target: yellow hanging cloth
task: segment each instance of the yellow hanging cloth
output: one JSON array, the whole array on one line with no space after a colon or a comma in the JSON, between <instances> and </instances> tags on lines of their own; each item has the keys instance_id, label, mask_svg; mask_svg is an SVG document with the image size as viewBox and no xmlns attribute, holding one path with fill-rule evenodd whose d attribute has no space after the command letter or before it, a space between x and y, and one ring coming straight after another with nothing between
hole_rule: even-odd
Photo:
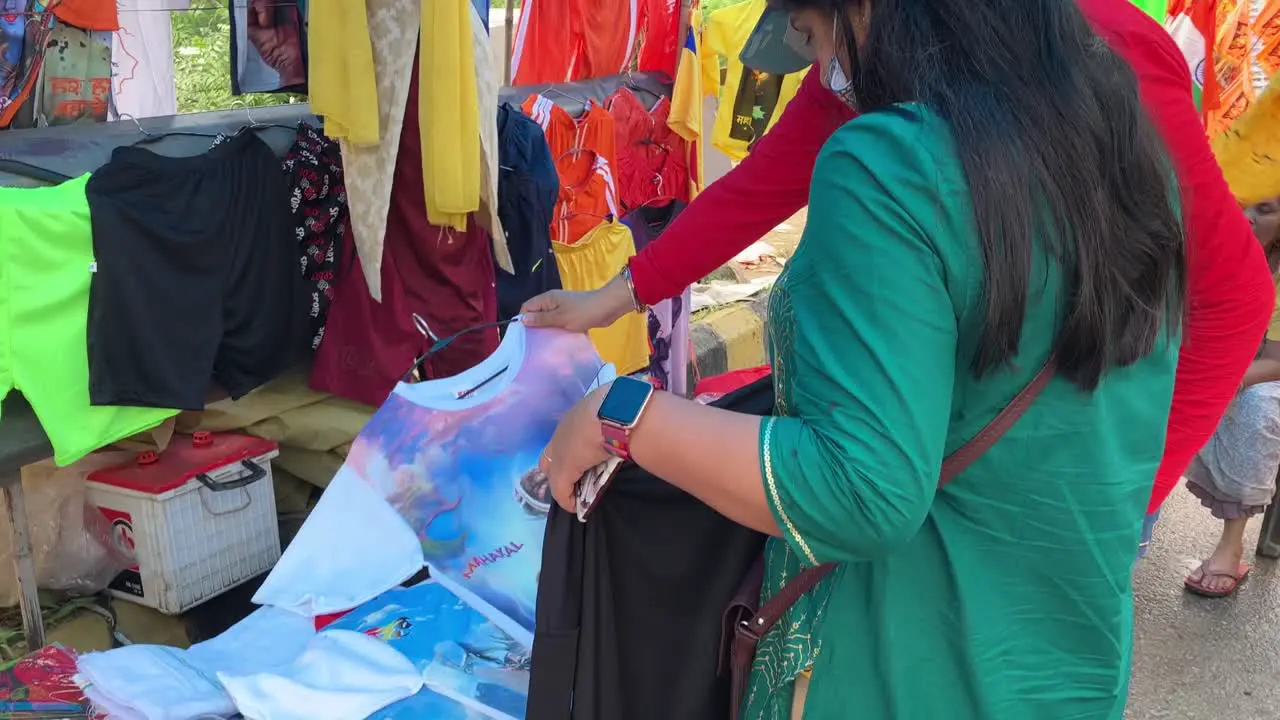
<instances>
[{"instance_id":1,"label":"yellow hanging cloth","mask_svg":"<svg viewBox=\"0 0 1280 720\"><path fill-rule=\"evenodd\" d=\"M1248 206L1280 195L1280 75L1276 75L1254 104L1247 109L1229 128L1212 139L1211 146L1225 178L1238 203Z\"/></svg>"},{"instance_id":2,"label":"yellow hanging cloth","mask_svg":"<svg viewBox=\"0 0 1280 720\"><path fill-rule=\"evenodd\" d=\"M308 87L312 112L324 118L326 135L334 139L345 139L356 145L376 145L380 140L379 108L372 49L365 0L311 0L308 33Z\"/></svg>"},{"instance_id":3,"label":"yellow hanging cloth","mask_svg":"<svg viewBox=\"0 0 1280 720\"><path fill-rule=\"evenodd\" d=\"M466 0L422 0L419 64L419 119L422 138L422 164L428 219L431 224L465 232L469 213L479 210L481 185L480 174L481 153L479 135L478 100L470 18L471 4Z\"/></svg>"}]
</instances>

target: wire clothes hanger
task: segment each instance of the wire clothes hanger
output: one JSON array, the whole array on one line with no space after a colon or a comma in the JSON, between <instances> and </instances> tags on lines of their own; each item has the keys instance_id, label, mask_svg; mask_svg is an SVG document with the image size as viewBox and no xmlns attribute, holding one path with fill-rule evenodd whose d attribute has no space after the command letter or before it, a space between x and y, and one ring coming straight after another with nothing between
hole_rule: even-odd
<instances>
[{"instance_id":1,"label":"wire clothes hanger","mask_svg":"<svg viewBox=\"0 0 1280 720\"><path fill-rule=\"evenodd\" d=\"M660 174L654 173L654 181L657 186L657 195L648 199L635 208L638 210L643 208L659 206L666 206L679 199L672 195L663 195L664 178Z\"/></svg>"},{"instance_id":2,"label":"wire clothes hanger","mask_svg":"<svg viewBox=\"0 0 1280 720\"><path fill-rule=\"evenodd\" d=\"M519 316L505 320L474 325L443 338L436 336L425 319L417 313L412 313L411 318L415 328L433 343L425 352L414 360L413 364L401 378L401 382L412 382L425 376L425 363L429 357L444 350L460 337L477 331L502 327L519 320ZM455 394L458 399L465 399L486 385L498 379L510 366L504 366L468 389L457 391Z\"/></svg>"},{"instance_id":3,"label":"wire clothes hanger","mask_svg":"<svg viewBox=\"0 0 1280 720\"><path fill-rule=\"evenodd\" d=\"M187 137L216 138L215 134L200 132L179 130L160 133L154 133L147 130L143 127L137 118L127 113L119 114L120 120L127 120L132 121L142 137L131 144L135 146L148 144L156 142L165 138L178 136Z\"/></svg>"},{"instance_id":4,"label":"wire clothes hanger","mask_svg":"<svg viewBox=\"0 0 1280 720\"><path fill-rule=\"evenodd\" d=\"M659 103L664 96L660 93L641 85L636 81L634 72L629 68L624 75L625 79L621 85L634 93L641 93L653 97L654 107ZM652 112L652 108L646 108L647 112Z\"/></svg>"},{"instance_id":5,"label":"wire clothes hanger","mask_svg":"<svg viewBox=\"0 0 1280 720\"><path fill-rule=\"evenodd\" d=\"M293 131L297 131L298 125L287 125L279 123L265 123L257 121L252 117L251 110L246 107L245 111L248 124L241 127L236 133L237 136L248 132L271 128L278 128Z\"/></svg>"},{"instance_id":6,"label":"wire clothes hanger","mask_svg":"<svg viewBox=\"0 0 1280 720\"><path fill-rule=\"evenodd\" d=\"M560 106L575 119L584 115L590 110L591 98L582 98L576 97L562 90L554 85L548 85L536 94L544 96L553 95L560 96L571 103L569 107Z\"/></svg>"}]
</instances>

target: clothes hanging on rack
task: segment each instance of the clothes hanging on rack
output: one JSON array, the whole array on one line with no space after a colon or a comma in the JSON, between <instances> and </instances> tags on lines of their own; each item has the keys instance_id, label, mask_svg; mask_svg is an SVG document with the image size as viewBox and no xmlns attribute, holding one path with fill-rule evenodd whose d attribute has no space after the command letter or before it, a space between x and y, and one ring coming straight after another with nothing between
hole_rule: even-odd
<instances>
[{"instance_id":1,"label":"clothes hanging on rack","mask_svg":"<svg viewBox=\"0 0 1280 720\"><path fill-rule=\"evenodd\" d=\"M297 267L297 246L292 235L287 187L274 152L254 133L245 133L197 157L166 157L133 145L116 148L108 162L92 175L86 187L91 213L95 259L89 307L88 336L91 399L95 405L127 405L202 410L211 379L236 399L292 366L306 348L307 304Z\"/></svg>"},{"instance_id":2,"label":"clothes hanging on rack","mask_svg":"<svg viewBox=\"0 0 1280 720\"><path fill-rule=\"evenodd\" d=\"M407 67L404 76L387 74L397 67L391 64L375 64L371 24L381 32L397 27L386 25L393 12L412 8L411 1L394 2L352 3L345 0L311 0L307 12L309 95L312 111L324 119L324 131L329 137L359 146L372 146L386 141L382 133L388 117L400 117L392 97L382 96L383 91L394 91L401 79L407 84ZM379 51L400 50L406 43L405 36L414 34L407 31L393 38L378 34ZM363 232L363 223L357 223L357 228Z\"/></svg>"},{"instance_id":3,"label":"clothes hanging on rack","mask_svg":"<svg viewBox=\"0 0 1280 720\"><path fill-rule=\"evenodd\" d=\"M545 137L539 125L510 104L504 104L498 109L497 124L500 148L499 212L507 237L515 273L498 272L496 277L499 319L507 319L516 315L525 301L543 292L561 287L560 273L551 248L550 229L553 212L559 190L559 177Z\"/></svg>"},{"instance_id":4,"label":"clothes hanging on rack","mask_svg":"<svg viewBox=\"0 0 1280 720\"><path fill-rule=\"evenodd\" d=\"M519 86L597 78L628 71L640 28L640 0L524 0L512 49L512 84Z\"/></svg>"},{"instance_id":5,"label":"clothes hanging on rack","mask_svg":"<svg viewBox=\"0 0 1280 720\"><path fill-rule=\"evenodd\" d=\"M681 15L681 3L677 0L638 0L643 20L638 24L644 28L643 40L638 57L638 69L643 72L659 72L669 77L674 78L678 63L678 54L681 41L679 34ZM696 2L691 6L690 15L701 13Z\"/></svg>"},{"instance_id":6,"label":"clothes hanging on rack","mask_svg":"<svg viewBox=\"0 0 1280 720\"><path fill-rule=\"evenodd\" d=\"M261 92L307 92L307 42L304 30L303 15L296 0L237 0L230 3L231 88L234 95Z\"/></svg>"},{"instance_id":7,"label":"clothes hanging on rack","mask_svg":"<svg viewBox=\"0 0 1280 720\"><path fill-rule=\"evenodd\" d=\"M616 134L613 117L602 104L588 99L586 108L581 117L575 118L544 94L535 94L528 97L520 108L544 130L552 156L558 160L561 156L574 150L591 150L604 158L611 167L616 158Z\"/></svg>"},{"instance_id":8,"label":"clothes hanging on rack","mask_svg":"<svg viewBox=\"0 0 1280 720\"><path fill-rule=\"evenodd\" d=\"M85 189L88 175L55 186L31 189L0 188L0 399L15 389L21 392L36 412L53 448L57 465L65 466L100 448L156 426L175 414L177 410L90 405L90 374L86 345L91 283L96 265L93 232ZM194 332L189 326L183 332Z\"/></svg>"},{"instance_id":9,"label":"clothes hanging on rack","mask_svg":"<svg viewBox=\"0 0 1280 720\"><path fill-rule=\"evenodd\" d=\"M732 522L687 493L629 462L623 466L585 524L555 505L550 511L545 539L526 720L700 720L729 717L729 672L717 673L723 613L764 544L765 536ZM737 412L766 417L773 412L772 379L768 378L722 398L714 405Z\"/></svg>"},{"instance_id":10,"label":"clothes hanging on rack","mask_svg":"<svg viewBox=\"0 0 1280 720\"><path fill-rule=\"evenodd\" d=\"M112 120L123 117L144 118L177 114L177 108L171 12L184 11L189 8L189 0L118 0L120 30L112 34ZM168 12L153 12L153 7Z\"/></svg>"},{"instance_id":11,"label":"clothes hanging on rack","mask_svg":"<svg viewBox=\"0 0 1280 720\"><path fill-rule=\"evenodd\" d=\"M397 158L416 52L420 15L416 0L365 0L368 35L371 39L379 133L374 143L368 143L367 131L350 137L338 136L344 162L354 241L368 291L373 299L382 300L382 277L383 247ZM313 23L317 20L323 4L344 3L345 0L313 0ZM361 78L352 76L353 89L360 89ZM358 125L348 126L351 133L367 124L363 121ZM361 91L349 97L367 98L368 93ZM359 32L351 42L360 44Z\"/></svg>"},{"instance_id":12,"label":"clothes hanging on rack","mask_svg":"<svg viewBox=\"0 0 1280 720\"><path fill-rule=\"evenodd\" d=\"M325 335L312 366L311 387L371 405L381 405L398 380L426 348L423 335L412 323L412 314L420 315L439 338L498 319L494 266L489 235L472 219L463 233L432 225L427 221L420 157L424 150L416 112L418 83L416 69L411 75L398 152L392 170L394 189L390 197L385 246L382 250L382 303L376 302L345 274L339 284L345 289L335 297ZM427 369L430 378L447 377L469 368L491 353L499 341L496 329L467 334L428 360Z\"/></svg>"},{"instance_id":13,"label":"clothes hanging on rack","mask_svg":"<svg viewBox=\"0 0 1280 720\"><path fill-rule=\"evenodd\" d=\"M689 25L679 55L679 64L674 79L668 122L669 127L686 142L686 163L689 173L689 199L696 197L703 187L702 158L704 117L703 106L704 93L701 42L701 12L692 12L689 17Z\"/></svg>"},{"instance_id":14,"label":"clothes hanging on rack","mask_svg":"<svg viewBox=\"0 0 1280 720\"><path fill-rule=\"evenodd\" d=\"M562 414L585 395L605 367L584 335L557 330L529 329L518 323L511 325L496 352L457 376L415 384L399 383L352 445L344 465L256 595L254 603L273 605L311 616L351 609L404 582L426 563L433 577L487 616L504 631L527 646L532 635L535 597L546 511L545 480L532 473ZM376 500L367 518L352 511ZM359 528L352 528L352 517L361 517Z\"/></svg>"},{"instance_id":15,"label":"clothes hanging on rack","mask_svg":"<svg viewBox=\"0 0 1280 720\"><path fill-rule=\"evenodd\" d=\"M602 287L618 275L630 257L635 254L635 245L630 229L616 219L598 224L573 244L553 242L553 248L565 290L588 291ZM649 361L646 314L631 311L606 328L591 329L588 334L603 359L615 366L619 374L628 374L644 369Z\"/></svg>"},{"instance_id":16,"label":"clothes hanging on rack","mask_svg":"<svg viewBox=\"0 0 1280 720\"><path fill-rule=\"evenodd\" d=\"M421 1L422 20L417 73L431 81L420 85L417 110L422 142L421 170L428 218L432 224L464 231L469 215L480 208L481 186L480 174L481 154L476 73L471 16L475 12L470 3ZM493 94L490 107L496 107L497 84L495 80L490 87Z\"/></svg>"},{"instance_id":17,"label":"clothes hanging on rack","mask_svg":"<svg viewBox=\"0 0 1280 720\"><path fill-rule=\"evenodd\" d=\"M85 30L113 32L120 28L117 6L116 2L100 0L46 0L42 3L62 22Z\"/></svg>"},{"instance_id":18,"label":"clothes hanging on rack","mask_svg":"<svg viewBox=\"0 0 1280 720\"><path fill-rule=\"evenodd\" d=\"M544 95L532 95L521 107L544 131L561 182L551 228L552 241L566 244L575 243L587 232L608 218L620 216L613 170L616 160L616 144L615 125L612 115L600 103L588 102L586 111L581 118L575 119Z\"/></svg>"},{"instance_id":19,"label":"clothes hanging on rack","mask_svg":"<svg viewBox=\"0 0 1280 720\"><path fill-rule=\"evenodd\" d=\"M479 105L479 117L485 120L479 122L481 191L479 209L474 217L490 235L494 261L507 275L515 271L500 213L499 184L500 144L497 124L487 120L498 116L498 88L501 81L494 64L490 38L478 11L469 12L472 34L472 45L475 58L475 72Z\"/></svg>"},{"instance_id":20,"label":"clothes hanging on rack","mask_svg":"<svg viewBox=\"0 0 1280 720\"><path fill-rule=\"evenodd\" d=\"M0 13L0 128L17 127L31 127L34 122L28 101L37 87L50 35L58 23L57 17L51 13L30 15L24 11L10 14ZM29 5L21 4L23 10ZM19 118L20 113L26 116Z\"/></svg>"},{"instance_id":21,"label":"clothes hanging on rack","mask_svg":"<svg viewBox=\"0 0 1280 720\"><path fill-rule=\"evenodd\" d=\"M650 349L650 361L647 372L664 389L681 396L688 395L688 371L690 363L690 329L691 291L687 287L681 294L650 306L647 310L647 326ZM663 232L685 207L685 202L673 201L662 206L654 205L640 207L623 218L623 223L631 229L638 253Z\"/></svg>"},{"instance_id":22,"label":"clothes hanging on rack","mask_svg":"<svg viewBox=\"0 0 1280 720\"><path fill-rule=\"evenodd\" d=\"M311 350L317 349L322 341L329 311L336 292L335 285L338 271L343 262L342 249L349 246L350 220L341 154L338 144L325 136L316 128L304 122L299 124L295 142L286 153L282 163L289 185L289 206L292 214L294 231L300 255L303 284L308 297L308 316L310 320Z\"/></svg>"},{"instance_id":23,"label":"clothes hanging on rack","mask_svg":"<svg viewBox=\"0 0 1280 720\"><path fill-rule=\"evenodd\" d=\"M497 320L497 303L490 237L474 218L468 217L462 231L430 224L422 202L425 192L420 159L428 150L425 132L417 121L416 110L421 84L416 70L411 80L407 112L396 162L388 225L388 241L386 253L393 257L405 281L405 294L411 307L428 322L433 332L442 337ZM497 347L497 331L467 333L427 362L428 379L455 375L478 363Z\"/></svg>"},{"instance_id":24,"label":"clothes hanging on rack","mask_svg":"<svg viewBox=\"0 0 1280 720\"><path fill-rule=\"evenodd\" d=\"M398 379L431 344L413 325L410 306L404 292L405 284L394 259L388 255L379 266L383 291L381 302L374 300L365 281L367 270L351 245L342 254L353 259L339 268L337 282L342 291L337 293L331 306L324 337L312 361L308 384L311 389L376 407L384 401Z\"/></svg>"},{"instance_id":25,"label":"clothes hanging on rack","mask_svg":"<svg viewBox=\"0 0 1280 720\"><path fill-rule=\"evenodd\" d=\"M703 89L710 93L718 89L720 102L712 134L712 144L734 160L742 160L748 153L752 143L776 123L788 102L794 97L807 70L782 77L748 68L741 61L740 54L766 8L766 0L748 0L742 3L722 8L709 15L703 34ZM723 88L719 80L721 58L728 64Z\"/></svg>"},{"instance_id":26,"label":"clothes hanging on rack","mask_svg":"<svg viewBox=\"0 0 1280 720\"><path fill-rule=\"evenodd\" d=\"M86 30L59 21L49 33L38 77L37 86L31 97L30 119L18 120L22 126L38 127L64 125L81 122L106 122L110 102L112 65L112 32L108 30Z\"/></svg>"},{"instance_id":27,"label":"clothes hanging on rack","mask_svg":"<svg viewBox=\"0 0 1280 720\"><path fill-rule=\"evenodd\" d=\"M589 149L567 153L556 162L560 186L551 228L553 243L573 244L578 242L590 231L609 219L618 217L621 211L616 199L610 163L601 155Z\"/></svg>"},{"instance_id":28,"label":"clothes hanging on rack","mask_svg":"<svg viewBox=\"0 0 1280 720\"><path fill-rule=\"evenodd\" d=\"M686 141L668 126L671 104L669 98L661 97L652 109L647 109L630 89L623 87L606 100L606 106L615 119L617 155L617 166L614 174L622 212L627 213L658 197L688 202L689 198L689 177Z\"/></svg>"},{"instance_id":29,"label":"clothes hanging on rack","mask_svg":"<svg viewBox=\"0 0 1280 720\"><path fill-rule=\"evenodd\" d=\"M319 347L336 290L337 277L344 260L344 247L348 263L353 255L348 243L351 233L341 154L338 144L304 121L299 121L294 140L280 162L289 188L289 210L292 216L294 237L298 247L298 266L308 303L307 315L310 327L310 346L313 351ZM219 133L212 142L211 148L231 142L235 136ZM239 132L253 132L244 128Z\"/></svg>"}]
</instances>

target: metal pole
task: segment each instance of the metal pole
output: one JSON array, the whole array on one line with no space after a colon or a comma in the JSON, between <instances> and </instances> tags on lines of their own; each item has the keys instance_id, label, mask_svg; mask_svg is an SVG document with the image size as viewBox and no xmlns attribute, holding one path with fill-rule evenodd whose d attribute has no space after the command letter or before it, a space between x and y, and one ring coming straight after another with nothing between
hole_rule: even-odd
<instances>
[{"instance_id":1,"label":"metal pole","mask_svg":"<svg viewBox=\"0 0 1280 720\"><path fill-rule=\"evenodd\" d=\"M16 473L10 477L0 478L3 496L12 530L14 561L18 582L20 607L28 652L33 652L45 646L45 633L39 600L36 573L23 491L20 474Z\"/></svg>"},{"instance_id":2,"label":"metal pole","mask_svg":"<svg viewBox=\"0 0 1280 720\"><path fill-rule=\"evenodd\" d=\"M516 0L506 0L504 30L504 86L508 87L511 86L512 74L512 64L514 40L514 7Z\"/></svg>"}]
</instances>

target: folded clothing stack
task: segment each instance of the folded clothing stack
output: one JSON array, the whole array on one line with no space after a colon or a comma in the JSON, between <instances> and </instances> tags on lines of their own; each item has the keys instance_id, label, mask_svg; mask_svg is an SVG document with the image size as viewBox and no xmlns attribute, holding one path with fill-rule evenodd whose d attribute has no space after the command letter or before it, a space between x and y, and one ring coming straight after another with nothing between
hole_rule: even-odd
<instances>
[{"instance_id":1,"label":"folded clothing stack","mask_svg":"<svg viewBox=\"0 0 1280 720\"><path fill-rule=\"evenodd\" d=\"M300 656L315 633L313 619L284 610L264 606L216 638L184 650L157 645L134 645L105 652L85 654L79 658L77 681L96 710L115 720L191 720L195 718L226 717L236 714L235 704L219 680L219 674L248 675L288 666Z\"/></svg>"}]
</instances>

